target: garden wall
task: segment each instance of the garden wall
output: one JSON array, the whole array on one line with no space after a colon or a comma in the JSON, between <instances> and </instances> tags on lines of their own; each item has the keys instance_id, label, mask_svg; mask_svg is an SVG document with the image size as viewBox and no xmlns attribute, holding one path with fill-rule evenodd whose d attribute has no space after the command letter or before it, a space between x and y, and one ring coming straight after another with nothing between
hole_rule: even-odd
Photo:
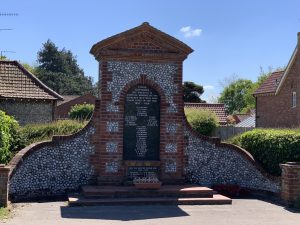
<instances>
[{"instance_id":1,"label":"garden wall","mask_svg":"<svg viewBox=\"0 0 300 225\"><path fill-rule=\"evenodd\" d=\"M264 173L262 169L257 164L251 155L246 151L236 146L229 144L221 143L219 138L211 138L200 135L193 130L186 121L184 125L185 144L186 166L185 171L187 180L191 182L210 187L219 184L234 184L252 190L259 190L276 193L280 193L280 184L279 180Z\"/></svg>"},{"instance_id":2,"label":"garden wall","mask_svg":"<svg viewBox=\"0 0 300 225\"><path fill-rule=\"evenodd\" d=\"M94 147L91 141L91 137L95 130L91 122L84 128L84 129L73 135L67 136L54 136L52 141L42 142L30 145L19 152L10 162L11 170L9 177L9 198L11 201L15 201L27 199L38 199L64 195L68 191L78 190L81 185L93 183L94 181L94 171L90 163L90 155L94 153Z\"/></svg>"},{"instance_id":3,"label":"garden wall","mask_svg":"<svg viewBox=\"0 0 300 225\"><path fill-rule=\"evenodd\" d=\"M97 174L91 162L95 156L95 143L98 142L99 131L96 131L94 124L99 123L99 118L95 115L90 123L83 129L74 135L66 136L54 136L53 140L30 145L22 150L13 158L9 164L11 168L9 176L9 185L8 194L11 201L31 200L64 195L69 191L77 191L81 185L90 184L96 184ZM272 177L265 174L256 163L250 154L244 150L231 144L220 143L220 139L202 136L192 130L190 126L186 121L183 123L184 137L184 163L185 177L187 181L204 186L212 186L215 184L236 184L246 188L271 192L276 193L280 192L280 183ZM99 104L96 104L95 113L99 112Z\"/></svg>"}]
</instances>

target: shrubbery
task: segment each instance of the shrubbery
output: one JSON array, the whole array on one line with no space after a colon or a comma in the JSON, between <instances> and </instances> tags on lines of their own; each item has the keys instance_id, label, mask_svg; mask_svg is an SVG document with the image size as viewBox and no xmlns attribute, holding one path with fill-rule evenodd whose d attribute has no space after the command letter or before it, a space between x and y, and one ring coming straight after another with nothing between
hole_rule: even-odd
<instances>
[{"instance_id":1,"label":"shrubbery","mask_svg":"<svg viewBox=\"0 0 300 225\"><path fill-rule=\"evenodd\" d=\"M28 145L32 143L51 139L53 135L67 135L75 133L80 130L85 126L87 122L82 122L74 120L60 120L55 122L44 124L33 124L27 125L21 128L21 135L26 145Z\"/></svg>"},{"instance_id":2,"label":"shrubbery","mask_svg":"<svg viewBox=\"0 0 300 225\"><path fill-rule=\"evenodd\" d=\"M216 116L215 113L207 110L199 110L191 108L187 108L189 109L185 109L185 112L187 120L193 128L194 129L199 133L203 135L207 135L207 136L211 135L214 130L217 126L218 125L218 121Z\"/></svg>"},{"instance_id":3,"label":"shrubbery","mask_svg":"<svg viewBox=\"0 0 300 225\"><path fill-rule=\"evenodd\" d=\"M14 117L7 116L4 112L0 111L0 163L8 163L14 154L16 152L20 150L31 143L48 140L52 140L51 139L53 135L67 135L75 133L82 129L87 123L87 121L82 122L75 120L69 120L57 121L52 123L42 124L33 124L27 125L23 127L19 127L18 122L12 118Z\"/></svg>"},{"instance_id":4,"label":"shrubbery","mask_svg":"<svg viewBox=\"0 0 300 225\"><path fill-rule=\"evenodd\" d=\"M85 104L77 104L72 107L69 113L69 117L72 119L83 120L89 120L91 117L93 113L94 109L94 105L93 104L89 104L83 103Z\"/></svg>"},{"instance_id":5,"label":"shrubbery","mask_svg":"<svg viewBox=\"0 0 300 225\"><path fill-rule=\"evenodd\" d=\"M280 163L284 163L290 161L300 161L300 132L296 130L292 130L284 129L280 130L274 129L254 129L256 130L249 131L235 137L231 141L232 143L240 146L250 152L253 156L262 166L266 171L273 175L277 175L277 176L281 174L281 170L279 166Z\"/></svg>"},{"instance_id":6,"label":"shrubbery","mask_svg":"<svg viewBox=\"0 0 300 225\"><path fill-rule=\"evenodd\" d=\"M15 150L24 146L24 145L20 136L19 125L17 121L12 117L8 115L4 114L6 113L2 111L0 111L0 163L7 163L9 160L11 156L11 152Z\"/></svg>"}]
</instances>

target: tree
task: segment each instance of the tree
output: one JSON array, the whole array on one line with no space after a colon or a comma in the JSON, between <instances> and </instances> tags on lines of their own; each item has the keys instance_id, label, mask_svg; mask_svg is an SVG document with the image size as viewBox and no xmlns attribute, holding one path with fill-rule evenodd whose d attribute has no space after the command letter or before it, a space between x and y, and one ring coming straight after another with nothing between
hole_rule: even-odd
<instances>
[{"instance_id":1,"label":"tree","mask_svg":"<svg viewBox=\"0 0 300 225\"><path fill-rule=\"evenodd\" d=\"M255 109L255 98L253 94L258 87L275 71L281 71L285 69L284 67L279 67L274 70L269 66L268 71L264 71L262 67L260 67L260 73L258 77L256 83L249 80L243 79L238 79L238 75L234 75L228 78L225 78L223 82L220 82L221 86L224 88L218 100L220 103L224 103L227 109L227 112L230 114L237 112L247 113L251 109Z\"/></svg>"},{"instance_id":2,"label":"tree","mask_svg":"<svg viewBox=\"0 0 300 225\"><path fill-rule=\"evenodd\" d=\"M84 75L84 71L78 66L76 58L70 50L65 50L64 48L60 50L58 48L52 41L48 40L47 42L43 44L43 48L38 52L38 60L37 58L38 65L36 71L38 78L48 86L55 91L60 94L67 95L81 95L85 93L93 91L93 85L92 78Z\"/></svg>"},{"instance_id":3,"label":"tree","mask_svg":"<svg viewBox=\"0 0 300 225\"><path fill-rule=\"evenodd\" d=\"M200 96L202 95L204 91L203 86L196 84L193 82L186 81L183 85L183 94L184 102L190 102L197 103L206 102L203 100L201 100Z\"/></svg>"},{"instance_id":4,"label":"tree","mask_svg":"<svg viewBox=\"0 0 300 225\"><path fill-rule=\"evenodd\" d=\"M36 70L37 68L33 65L31 65L27 63L22 63L22 66L26 69L33 74L36 74Z\"/></svg>"},{"instance_id":5,"label":"tree","mask_svg":"<svg viewBox=\"0 0 300 225\"><path fill-rule=\"evenodd\" d=\"M226 87L224 89L221 94L219 98L219 102L225 104L226 109L229 114L231 114L235 112L240 112L245 108L250 105L254 106L255 102L255 101L254 97L249 98L249 94L252 95L253 88L254 84L251 80L243 79L239 79L231 83Z\"/></svg>"}]
</instances>

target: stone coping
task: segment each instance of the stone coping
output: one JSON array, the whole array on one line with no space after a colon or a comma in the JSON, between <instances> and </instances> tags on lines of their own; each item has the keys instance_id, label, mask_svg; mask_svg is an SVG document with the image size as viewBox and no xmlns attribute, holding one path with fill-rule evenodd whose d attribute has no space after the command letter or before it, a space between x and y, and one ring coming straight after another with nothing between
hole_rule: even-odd
<instances>
[{"instance_id":1,"label":"stone coping","mask_svg":"<svg viewBox=\"0 0 300 225\"><path fill-rule=\"evenodd\" d=\"M280 167L291 167L297 169L295 168L300 169L300 162L288 162L280 164Z\"/></svg>"}]
</instances>

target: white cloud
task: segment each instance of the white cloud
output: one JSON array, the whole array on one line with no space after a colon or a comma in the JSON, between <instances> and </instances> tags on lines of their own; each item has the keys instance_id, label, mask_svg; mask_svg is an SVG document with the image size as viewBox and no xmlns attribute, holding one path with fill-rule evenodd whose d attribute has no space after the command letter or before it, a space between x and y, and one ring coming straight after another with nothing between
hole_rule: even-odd
<instances>
[{"instance_id":1,"label":"white cloud","mask_svg":"<svg viewBox=\"0 0 300 225\"><path fill-rule=\"evenodd\" d=\"M217 103L218 97L219 97L218 94L216 94L215 86L211 85L204 85L203 88L204 88L204 92L202 96L201 95L201 99L202 99L208 102L209 103Z\"/></svg>"},{"instance_id":2,"label":"white cloud","mask_svg":"<svg viewBox=\"0 0 300 225\"><path fill-rule=\"evenodd\" d=\"M202 87L205 89L203 90L213 90L214 88L214 86L210 85L206 85Z\"/></svg>"},{"instance_id":3,"label":"white cloud","mask_svg":"<svg viewBox=\"0 0 300 225\"><path fill-rule=\"evenodd\" d=\"M184 36L185 37L187 38L200 36L202 32L202 31L203 30L198 28L194 29L190 26L184 26L186 27L182 27L180 30L180 32L182 32Z\"/></svg>"}]
</instances>

